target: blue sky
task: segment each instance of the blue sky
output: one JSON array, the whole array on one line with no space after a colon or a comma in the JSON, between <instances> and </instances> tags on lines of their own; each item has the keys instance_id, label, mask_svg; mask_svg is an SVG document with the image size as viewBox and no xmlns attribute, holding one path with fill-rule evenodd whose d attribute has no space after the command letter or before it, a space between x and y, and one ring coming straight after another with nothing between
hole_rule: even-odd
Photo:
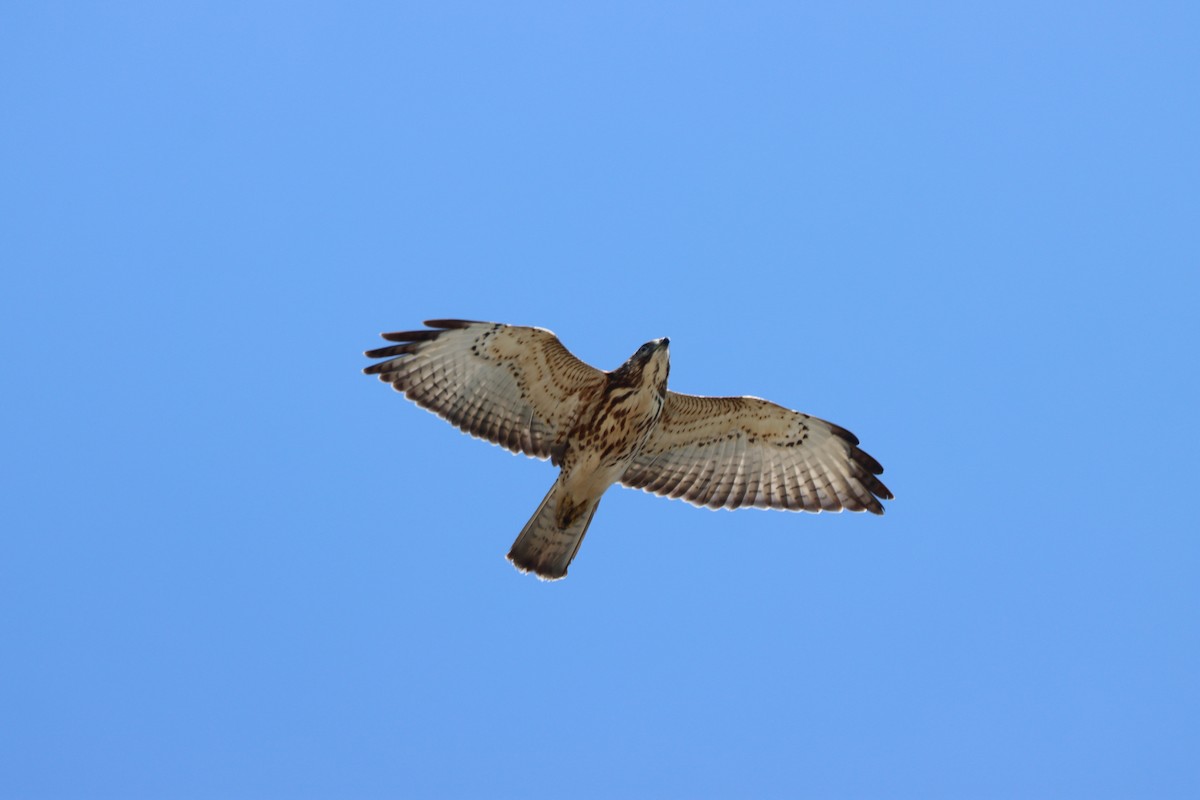
<instances>
[{"instance_id":1,"label":"blue sky","mask_svg":"<svg viewBox=\"0 0 1200 800\"><path fill-rule=\"evenodd\" d=\"M1200 555L1195 512L1200 187L1197 10L1188 3L822 4L445 4L7 3L0 14L0 251L7 266L0 312L8 345L1 575L0 783L10 797L1193 797L1200 793ZM547 585L515 572L502 556L554 478L552 467L470 439L359 372L378 334L444 316L547 326L586 362L612 369L649 338L672 337L672 388L700 394L755 394L834 421L858 433L896 495L885 516L713 512L615 487L606 497L567 581Z\"/></svg>"}]
</instances>

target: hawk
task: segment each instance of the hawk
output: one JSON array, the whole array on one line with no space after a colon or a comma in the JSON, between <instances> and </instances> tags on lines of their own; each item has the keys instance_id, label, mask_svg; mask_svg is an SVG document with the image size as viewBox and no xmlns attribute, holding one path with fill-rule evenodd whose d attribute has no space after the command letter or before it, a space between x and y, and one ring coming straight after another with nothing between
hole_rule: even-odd
<instances>
[{"instance_id":1,"label":"hawk","mask_svg":"<svg viewBox=\"0 0 1200 800\"><path fill-rule=\"evenodd\" d=\"M424 330L381 334L392 345L365 352L366 357L384 359L365 368L411 400L474 436L559 466L559 476L520 533L507 556L517 569L550 581L565 577L605 491L614 483L716 509L750 507L816 512L844 510L884 513L880 500L894 497L878 477L883 470L879 462L858 447L859 439L842 427L755 397L702 397L668 391L669 339L647 341L619 368L605 373L574 357L552 332L545 329L466 320L431 320Z\"/></svg>"}]
</instances>

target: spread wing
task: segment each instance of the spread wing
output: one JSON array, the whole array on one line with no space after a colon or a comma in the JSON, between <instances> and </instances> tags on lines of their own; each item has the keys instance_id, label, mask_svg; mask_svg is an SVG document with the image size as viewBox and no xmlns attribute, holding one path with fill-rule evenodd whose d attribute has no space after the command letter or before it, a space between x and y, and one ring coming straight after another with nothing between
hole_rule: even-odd
<instances>
[{"instance_id":1,"label":"spread wing","mask_svg":"<svg viewBox=\"0 0 1200 800\"><path fill-rule=\"evenodd\" d=\"M427 320L427 330L381 334L384 339L398 344L365 352L366 357L388 359L365 368L364 373L377 375L411 400L472 435L528 455L557 462L577 407L604 386L605 374L574 357L551 332L545 329L460 320Z\"/></svg>"},{"instance_id":2,"label":"spread wing","mask_svg":"<svg viewBox=\"0 0 1200 800\"><path fill-rule=\"evenodd\" d=\"M881 500L894 497L877 477L883 470L879 462L857 447L858 439L848 431L830 423L754 397L701 397L668 392L665 408L650 438L621 478L623 485L713 508L757 507L812 511L866 510L882 515Z\"/></svg>"}]
</instances>

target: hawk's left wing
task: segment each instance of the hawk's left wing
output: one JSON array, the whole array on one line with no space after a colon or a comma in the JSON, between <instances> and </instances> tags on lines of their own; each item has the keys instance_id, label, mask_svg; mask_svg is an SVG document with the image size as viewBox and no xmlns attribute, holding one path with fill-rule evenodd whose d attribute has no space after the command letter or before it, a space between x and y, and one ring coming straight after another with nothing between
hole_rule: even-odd
<instances>
[{"instance_id":1,"label":"hawk's left wing","mask_svg":"<svg viewBox=\"0 0 1200 800\"><path fill-rule=\"evenodd\" d=\"M577 409L605 386L606 374L573 356L549 330L461 320L435 320L426 322L430 330L382 334L383 338L399 344L368 351L365 356L388 359L365 368L364 373L375 374L420 405L474 436L538 458L551 458L556 464Z\"/></svg>"},{"instance_id":2,"label":"hawk's left wing","mask_svg":"<svg viewBox=\"0 0 1200 800\"><path fill-rule=\"evenodd\" d=\"M884 471L878 462L858 447L858 440L851 432L820 419L753 397L701 397L668 392L666 403L654 431L620 480L623 485L713 508L757 507L812 511L866 510L880 515L884 511L879 499L892 499L893 495L876 476Z\"/></svg>"}]
</instances>

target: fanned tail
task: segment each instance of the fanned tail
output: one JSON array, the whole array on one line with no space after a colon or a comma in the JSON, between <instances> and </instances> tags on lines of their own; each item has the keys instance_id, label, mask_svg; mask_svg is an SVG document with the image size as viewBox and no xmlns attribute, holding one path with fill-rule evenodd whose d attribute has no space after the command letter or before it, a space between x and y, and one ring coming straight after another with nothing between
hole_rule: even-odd
<instances>
[{"instance_id":1,"label":"fanned tail","mask_svg":"<svg viewBox=\"0 0 1200 800\"><path fill-rule=\"evenodd\" d=\"M568 520L564 527L559 527L560 510L562 491L560 482L556 481L515 541L507 557L520 572L533 572L543 580L557 580L566 576L568 566L576 554L599 503L599 498L589 501L563 515Z\"/></svg>"}]
</instances>

